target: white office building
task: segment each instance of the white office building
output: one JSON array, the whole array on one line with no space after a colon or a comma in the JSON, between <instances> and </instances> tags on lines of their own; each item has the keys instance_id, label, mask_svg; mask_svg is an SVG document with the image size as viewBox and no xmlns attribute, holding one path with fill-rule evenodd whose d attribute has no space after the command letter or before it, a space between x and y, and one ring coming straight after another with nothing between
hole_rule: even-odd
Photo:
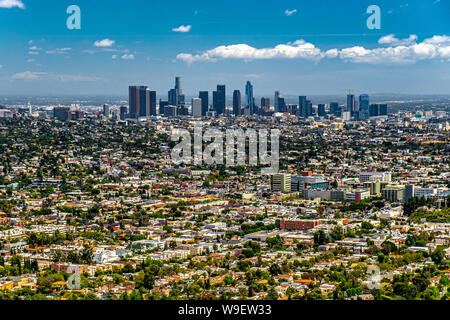
<instances>
[{"instance_id":1,"label":"white office building","mask_svg":"<svg viewBox=\"0 0 450 320\"><path fill-rule=\"evenodd\" d=\"M192 116L195 117L201 117L202 115L202 100L199 98L192 98Z\"/></svg>"}]
</instances>

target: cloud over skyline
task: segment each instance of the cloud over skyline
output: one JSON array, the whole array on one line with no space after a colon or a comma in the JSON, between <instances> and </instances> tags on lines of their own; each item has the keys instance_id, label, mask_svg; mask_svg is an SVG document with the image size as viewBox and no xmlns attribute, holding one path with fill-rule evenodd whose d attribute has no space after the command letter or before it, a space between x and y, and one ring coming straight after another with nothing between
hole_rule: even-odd
<instances>
[{"instance_id":1,"label":"cloud over skyline","mask_svg":"<svg viewBox=\"0 0 450 320\"><path fill-rule=\"evenodd\" d=\"M197 54L181 53L176 56L176 58L189 64L200 61L207 61L214 62L219 60L232 59L239 59L247 61L265 59L304 59L318 61L324 58L339 58L346 61L357 63L380 64L403 64L414 63L421 60L440 58L446 59L450 58L450 37L445 35L436 35L431 38L427 38L420 43L415 42L419 38L415 35L411 35L406 39L397 39L394 34L381 37L377 44L388 45L388 47L378 47L370 49L356 45L352 47L339 49L335 48L326 50L322 50L311 43L308 43L301 39L291 43L277 45L272 48L255 48L246 44L239 44L220 46Z\"/></svg>"}]
</instances>

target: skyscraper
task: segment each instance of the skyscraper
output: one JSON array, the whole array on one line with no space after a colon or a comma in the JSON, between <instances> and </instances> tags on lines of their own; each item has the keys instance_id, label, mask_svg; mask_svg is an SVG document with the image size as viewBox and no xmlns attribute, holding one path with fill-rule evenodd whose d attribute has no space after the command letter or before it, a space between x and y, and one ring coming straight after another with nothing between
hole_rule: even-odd
<instances>
[{"instance_id":1,"label":"skyscraper","mask_svg":"<svg viewBox=\"0 0 450 320\"><path fill-rule=\"evenodd\" d=\"M70 107L66 107L60 106L59 107L55 107L53 110L54 118L55 118L61 121L70 121L72 117L72 112Z\"/></svg>"},{"instance_id":2,"label":"skyscraper","mask_svg":"<svg viewBox=\"0 0 450 320\"><path fill-rule=\"evenodd\" d=\"M306 102L306 115L304 116L308 117L313 115L312 101L308 100Z\"/></svg>"},{"instance_id":3,"label":"skyscraper","mask_svg":"<svg viewBox=\"0 0 450 320\"><path fill-rule=\"evenodd\" d=\"M325 104L318 104L318 116L321 117L325 117L326 115L325 108Z\"/></svg>"},{"instance_id":4,"label":"skyscraper","mask_svg":"<svg viewBox=\"0 0 450 320\"><path fill-rule=\"evenodd\" d=\"M103 113L104 117L109 118L110 116L110 109L109 105L105 104L103 106Z\"/></svg>"},{"instance_id":5,"label":"skyscraper","mask_svg":"<svg viewBox=\"0 0 450 320\"><path fill-rule=\"evenodd\" d=\"M140 96L140 103L139 116L144 117L149 116L150 114L150 89L144 86L142 86L141 85L139 94Z\"/></svg>"},{"instance_id":6,"label":"skyscraper","mask_svg":"<svg viewBox=\"0 0 450 320\"><path fill-rule=\"evenodd\" d=\"M274 100L274 106L275 112L278 112L279 108L278 110L278 99L282 97L282 93L279 91L275 91Z\"/></svg>"},{"instance_id":7,"label":"skyscraper","mask_svg":"<svg viewBox=\"0 0 450 320\"><path fill-rule=\"evenodd\" d=\"M140 110L140 95L139 97L140 87L138 86L129 86L129 104L130 116L131 118L135 118L139 116Z\"/></svg>"},{"instance_id":8,"label":"skyscraper","mask_svg":"<svg viewBox=\"0 0 450 320\"><path fill-rule=\"evenodd\" d=\"M150 98L149 96L150 102L150 114L151 116L155 116L157 115L156 104L156 91L150 91Z\"/></svg>"},{"instance_id":9,"label":"skyscraper","mask_svg":"<svg viewBox=\"0 0 450 320\"><path fill-rule=\"evenodd\" d=\"M348 94L347 97L347 111L351 112L352 116L355 109L355 98L353 94Z\"/></svg>"},{"instance_id":10,"label":"skyscraper","mask_svg":"<svg viewBox=\"0 0 450 320\"><path fill-rule=\"evenodd\" d=\"M247 82L245 87L246 99L246 106L249 110L249 113L250 115L254 114L254 104L253 91L253 87L249 80Z\"/></svg>"},{"instance_id":11,"label":"skyscraper","mask_svg":"<svg viewBox=\"0 0 450 320\"><path fill-rule=\"evenodd\" d=\"M268 98L262 97L261 100L261 108L264 109L269 109L270 105L270 98Z\"/></svg>"},{"instance_id":12,"label":"skyscraper","mask_svg":"<svg viewBox=\"0 0 450 320\"><path fill-rule=\"evenodd\" d=\"M208 91L200 91L199 94L199 98L201 99L202 109L202 116L206 116L207 111L208 113L209 101L209 95Z\"/></svg>"},{"instance_id":13,"label":"skyscraper","mask_svg":"<svg viewBox=\"0 0 450 320\"><path fill-rule=\"evenodd\" d=\"M369 116L372 117L379 116L379 105L377 104L371 104L369 107Z\"/></svg>"},{"instance_id":14,"label":"skyscraper","mask_svg":"<svg viewBox=\"0 0 450 320\"><path fill-rule=\"evenodd\" d=\"M380 116L384 116L388 114L387 109L387 104L380 104L379 107L379 114Z\"/></svg>"},{"instance_id":15,"label":"skyscraper","mask_svg":"<svg viewBox=\"0 0 450 320\"><path fill-rule=\"evenodd\" d=\"M369 95L365 94L361 94L359 97L359 104L360 118L363 119L368 119L369 117L369 110L370 100Z\"/></svg>"},{"instance_id":16,"label":"skyscraper","mask_svg":"<svg viewBox=\"0 0 450 320\"><path fill-rule=\"evenodd\" d=\"M181 79L178 75L175 79L175 89L178 96L182 94L181 81Z\"/></svg>"},{"instance_id":17,"label":"skyscraper","mask_svg":"<svg viewBox=\"0 0 450 320\"><path fill-rule=\"evenodd\" d=\"M225 85L217 85L217 91L213 92L213 108L217 115L220 115L225 113L226 101L226 89Z\"/></svg>"},{"instance_id":18,"label":"skyscraper","mask_svg":"<svg viewBox=\"0 0 450 320\"><path fill-rule=\"evenodd\" d=\"M168 101L170 105L177 106L178 104L178 97L176 91L176 89L170 89L168 92Z\"/></svg>"},{"instance_id":19,"label":"skyscraper","mask_svg":"<svg viewBox=\"0 0 450 320\"><path fill-rule=\"evenodd\" d=\"M341 111L339 107L339 103L337 102L330 102L329 107L330 105L330 114L335 115L333 116L340 117L341 115Z\"/></svg>"},{"instance_id":20,"label":"skyscraper","mask_svg":"<svg viewBox=\"0 0 450 320\"><path fill-rule=\"evenodd\" d=\"M307 117L307 97L305 96L299 96L299 116L302 117Z\"/></svg>"},{"instance_id":21,"label":"skyscraper","mask_svg":"<svg viewBox=\"0 0 450 320\"><path fill-rule=\"evenodd\" d=\"M199 98L192 98L192 116L195 117L201 117L202 115L202 100Z\"/></svg>"},{"instance_id":22,"label":"skyscraper","mask_svg":"<svg viewBox=\"0 0 450 320\"><path fill-rule=\"evenodd\" d=\"M275 111L277 112L285 112L286 110L285 99L283 97L279 97L278 100L277 104L278 106L278 110Z\"/></svg>"},{"instance_id":23,"label":"skyscraper","mask_svg":"<svg viewBox=\"0 0 450 320\"><path fill-rule=\"evenodd\" d=\"M120 119L123 120L125 119L128 112L128 110L127 106L121 106L119 110L120 110Z\"/></svg>"},{"instance_id":24,"label":"skyscraper","mask_svg":"<svg viewBox=\"0 0 450 320\"><path fill-rule=\"evenodd\" d=\"M175 90L176 100L177 104L184 104L185 102L185 97L182 92L181 82L181 78L179 76L175 78Z\"/></svg>"},{"instance_id":25,"label":"skyscraper","mask_svg":"<svg viewBox=\"0 0 450 320\"><path fill-rule=\"evenodd\" d=\"M233 113L236 117L237 116L241 115L241 95L240 90L234 90L233 95Z\"/></svg>"},{"instance_id":26,"label":"skyscraper","mask_svg":"<svg viewBox=\"0 0 450 320\"><path fill-rule=\"evenodd\" d=\"M135 118L146 116L150 116L150 90L145 86L129 86L129 97L130 117Z\"/></svg>"}]
</instances>

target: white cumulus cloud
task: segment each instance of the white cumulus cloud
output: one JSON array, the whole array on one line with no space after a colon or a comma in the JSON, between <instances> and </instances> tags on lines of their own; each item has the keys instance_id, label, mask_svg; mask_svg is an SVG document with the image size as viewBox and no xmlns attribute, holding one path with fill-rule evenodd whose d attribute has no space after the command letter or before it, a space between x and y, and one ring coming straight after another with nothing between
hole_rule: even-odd
<instances>
[{"instance_id":1,"label":"white cumulus cloud","mask_svg":"<svg viewBox=\"0 0 450 320\"><path fill-rule=\"evenodd\" d=\"M285 11L285 15L288 16L290 16L296 13L297 13L297 9L290 10L286 9Z\"/></svg>"},{"instance_id":2,"label":"white cumulus cloud","mask_svg":"<svg viewBox=\"0 0 450 320\"><path fill-rule=\"evenodd\" d=\"M20 0L0 0L0 8L12 8L17 7L21 9L25 9L25 7L24 3Z\"/></svg>"},{"instance_id":3,"label":"white cumulus cloud","mask_svg":"<svg viewBox=\"0 0 450 320\"><path fill-rule=\"evenodd\" d=\"M114 45L115 41L116 40L111 40L107 38L106 39L95 41L94 44L95 47L110 47Z\"/></svg>"},{"instance_id":4,"label":"white cumulus cloud","mask_svg":"<svg viewBox=\"0 0 450 320\"><path fill-rule=\"evenodd\" d=\"M308 43L303 40L298 40L292 43L280 44L272 48L262 48L260 49L252 47L246 44L239 44L224 46L220 46L202 53L193 55L191 54L182 53L177 55L177 59L190 63L197 61L215 61L219 59L240 59L247 60L270 59L290 59L299 58L313 60L319 60L324 57L332 57L337 55L337 50L333 49L326 52L323 52L312 44Z\"/></svg>"},{"instance_id":5,"label":"white cumulus cloud","mask_svg":"<svg viewBox=\"0 0 450 320\"><path fill-rule=\"evenodd\" d=\"M173 28L172 31L177 32L181 32L183 33L188 32L190 31L192 26L190 25L182 25L176 28Z\"/></svg>"},{"instance_id":6,"label":"white cumulus cloud","mask_svg":"<svg viewBox=\"0 0 450 320\"><path fill-rule=\"evenodd\" d=\"M426 39L419 43L416 42L417 38L414 34L407 39L399 40L393 35L380 38L379 44L389 44L390 46L381 48L367 49L363 47L357 46L340 50L340 58L344 60L356 63L383 64L405 64L414 63L418 61L439 58L446 58L450 49L450 37L445 35L441 36L435 36Z\"/></svg>"},{"instance_id":7,"label":"white cumulus cloud","mask_svg":"<svg viewBox=\"0 0 450 320\"><path fill-rule=\"evenodd\" d=\"M418 38L417 35L410 35L409 38L403 39L397 39L394 34L391 34L380 38L378 41L379 44L384 44L396 46L405 45L410 45L414 43L415 43Z\"/></svg>"},{"instance_id":8,"label":"white cumulus cloud","mask_svg":"<svg viewBox=\"0 0 450 320\"><path fill-rule=\"evenodd\" d=\"M229 59L239 59L247 61L265 59L305 59L314 61L318 61L325 58L338 58L348 62L374 64L409 64L424 60L428 60L437 58L447 60L450 58L450 36L442 35L436 35L430 38L425 39L421 42L417 42L418 39L416 35L411 35L405 39L398 39L393 34L382 37L378 41L379 46L370 49L359 45L338 49L336 48L325 50L318 48L314 44L299 40L285 44L279 44L273 47L265 48L255 48L247 44L240 44L224 45L195 54L187 53L179 53L176 58L189 64L198 61L215 61Z\"/></svg>"},{"instance_id":9,"label":"white cumulus cloud","mask_svg":"<svg viewBox=\"0 0 450 320\"><path fill-rule=\"evenodd\" d=\"M136 57L132 54L124 54L126 55L122 55L121 58L121 59L126 60L132 60Z\"/></svg>"}]
</instances>

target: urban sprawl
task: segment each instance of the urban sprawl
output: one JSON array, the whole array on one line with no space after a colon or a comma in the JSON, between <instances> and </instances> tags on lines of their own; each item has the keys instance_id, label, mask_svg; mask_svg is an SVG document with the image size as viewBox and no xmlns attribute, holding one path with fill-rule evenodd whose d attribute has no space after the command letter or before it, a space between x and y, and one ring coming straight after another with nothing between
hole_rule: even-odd
<instances>
[{"instance_id":1,"label":"urban sprawl","mask_svg":"<svg viewBox=\"0 0 450 320\"><path fill-rule=\"evenodd\" d=\"M246 82L244 94L235 89L228 104L225 85L218 85L211 98L208 90L187 101L181 87L179 76L164 101L146 86L130 86L128 102L86 108L81 105L0 105L0 300L150 300L154 299L349 300L450 300L450 237L449 102L441 109L392 109L390 102L372 103L370 95L348 93L345 103L314 104L305 96L298 96L298 103L289 104L278 90L273 97L254 98L252 83ZM279 172L266 175L260 166L247 162L239 165L174 163L171 153L177 142L171 139L173 132L180 129L192 132L198 120L204 129L279 129Z\"/></svg>"}]
</instances>

